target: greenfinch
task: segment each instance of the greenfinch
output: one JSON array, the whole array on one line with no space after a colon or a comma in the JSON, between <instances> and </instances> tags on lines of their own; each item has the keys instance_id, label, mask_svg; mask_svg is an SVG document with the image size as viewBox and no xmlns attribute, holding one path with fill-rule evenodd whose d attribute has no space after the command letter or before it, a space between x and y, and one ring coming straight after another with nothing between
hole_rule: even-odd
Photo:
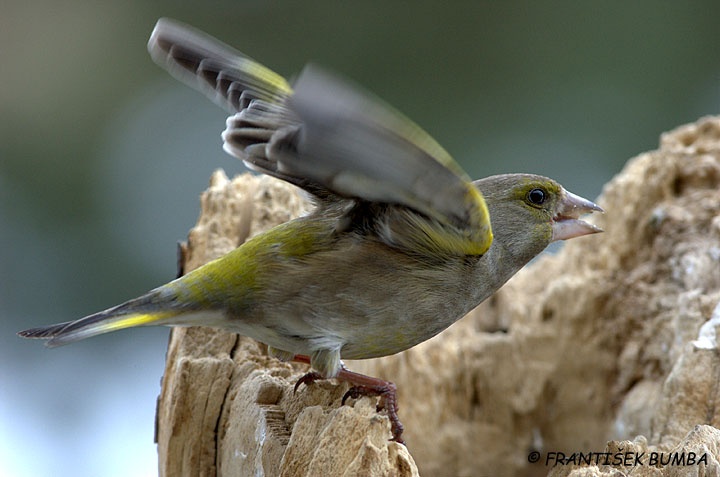
<instances>
[{"instance_id":1,"label":"greenfinch","mask_svg":"<svg viewBox=\"0 0 720 477\"><path fill-rule=\"evenodd\" d=\"M144 325L209 326L246 335L268 345L269 353L279 359L309 362L313 371L297 382L308 384L316 379L337 377L353 384L346 396L379 395L392 423L392 439L403 442L393 383L349 372L340 360L375 358L401 352L440 333L499 289L503 284L550 243L602 231L579 217L602 208L569 192L550 178L528 174L497 175L472 182L448 153L423 130L382 101L317 66L308 65L291 85L277 74L230 47L186 25L161 18L152 33L148 47L153 60L177 78L198 89L232 112L222 137L225 151L243 160L249 168L282 179L309 192L315 204L314 212L261 233L226 255L128 302L74 321L21 331L23 337L48 339L47 346L62 345L115 330Z\"/></svg>"}]
</instances>

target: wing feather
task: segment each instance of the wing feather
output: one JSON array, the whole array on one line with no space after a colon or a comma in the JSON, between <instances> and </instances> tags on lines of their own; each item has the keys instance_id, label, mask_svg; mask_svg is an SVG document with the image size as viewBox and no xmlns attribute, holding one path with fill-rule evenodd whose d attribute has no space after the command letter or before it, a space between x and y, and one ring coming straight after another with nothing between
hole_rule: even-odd
<instances>
[{"instance_id":1,"label":"wing feather","mask_svg":"<svg viewBox=\"0 0 720 477\"><path fill-rule=\"evenodd\" d=\"M148 46L152 58L178 79L203 92L216 102L235 113L229 118L223 136L225 150L244 161L251 169L277 177L304 188L324 200L341 197L405 207L423 215L429 225L413 235L413 244L427 235L434 249L446 248L449 252L478 255L485 252L492 240L488 210L482 196L452 157L426 132L393 108L356 86L313 65L307 66L292 87L282 77L234 49L207 35L179 22L161 18L152 34Z\"/></svg>"}]
</instances>

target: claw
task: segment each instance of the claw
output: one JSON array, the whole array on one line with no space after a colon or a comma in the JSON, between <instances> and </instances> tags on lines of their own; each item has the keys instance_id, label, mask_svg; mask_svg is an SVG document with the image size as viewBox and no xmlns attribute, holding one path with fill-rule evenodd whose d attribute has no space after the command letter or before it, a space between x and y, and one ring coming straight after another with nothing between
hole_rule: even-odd
<instances>
[{"instance_id":1,"label":"claw","mask_svg":"<svg viewBox=\"0 0 720 477\"><path fill-rule=\"evenodd\" d=\"M356 399L359 397L365 396L376 395L366 388L358 386L353 386L345 393L341 401L341 405L345 405L347 398Z\"/></svg>"},{"instance_id":2,"label":"claw","mask_svg":"<svg viewBox=\"0 0 720 477\"><path fill-rule=\"evenodd\" d=\"M323 379L323 376L316 372L309 372L301 377L295 384L293 393L296 394L297 390L301 384L305 384L307 387L313 383L318 380Z\"/></svg>"}]
</instances>

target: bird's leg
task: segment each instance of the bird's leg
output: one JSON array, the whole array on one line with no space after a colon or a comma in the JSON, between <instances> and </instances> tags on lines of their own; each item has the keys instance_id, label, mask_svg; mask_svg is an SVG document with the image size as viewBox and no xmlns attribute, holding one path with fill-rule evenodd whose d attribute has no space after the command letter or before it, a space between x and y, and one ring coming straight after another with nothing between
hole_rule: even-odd
<instances>
[{"instance_id":1,"label":"bird's leg","mask_svg":"<svg viewBox=\"0 0 720 477\"><path fill-rule=\"evenodd\" d=\"M398 417L397 392L397 388L394 383L377 378L353 372L347 369L343 364L335 378L349 383L353 386L346 392L341 401L343 406L348 398L356 399L365 396L381 396L377 407L378 411L385 410L391 423L392 440L404 444L402 437L404 428ZM309 385L318 380L325 379L320 373L312 371L301 377L295 385L295 392L301 384ZM296 355L293 359L295 361L310 364L310 357L302 355Z\"/></svg>"}]
</instances>

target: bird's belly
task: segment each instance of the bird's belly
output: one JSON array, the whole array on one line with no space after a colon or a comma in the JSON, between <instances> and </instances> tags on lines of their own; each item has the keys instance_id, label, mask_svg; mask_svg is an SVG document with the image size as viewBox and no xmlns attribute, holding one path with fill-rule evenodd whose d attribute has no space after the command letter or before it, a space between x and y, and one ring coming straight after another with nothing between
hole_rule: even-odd
<instances>
[{"instance_id":1,"label":"bird's belly","mask_svg":"<svg viewBox=\"0 0 720 477\"><path fill-rule=\"evenodd\" d=\"M431 338L444 330L462 316L460 313L448 314L446 310L438 309L434 314L429 310L425 310L421 313L402 313L389 317L385 320L378 320L378 317L369 317L368 321L376 324L364 327L360 327L347 334L345 343L340 351L343 359L366 359L391 355L408 349Z\"/></svg>"},{"instance_id":2,"label":"bird's belly","mask_svg":"<svg viewBox=\"0 0 720 477\"><path fill-rule=\"evenodd\" d=\"M247 334L276 348L291 352L309 354L317 350L339 349L343 359L366 359L394 354L412 347L434 336L449 326L477 304L461 263L451 261L435 266L416 261L387 248L379 246L371 249L359 251L350 247L347 252L326 257L317 256L303 266L290 266L274 271L266 282L261 299L256 301L254 313L243 313L242 322L254 321L256 327Z\"/></svg>"},{"instance_id":3,"label":"bird's belly","mask_svg":"<svg viewBox=\"0 0 720 477\"><path fill-rule=\"evenodd\" d=\"M464 315L467 307L457 294L449 295L435 291L418 294L417 290L409 291L401 287L385 288L382 292L364 293L358 289L332 290L309 284L303 292L292 297L276 296L271 305L232 320L234 330L283 351L309 355L318 350L339 349L343 359L364 359L391 355L410 348L436 335Z\"/></svg>"}]
</instances>

